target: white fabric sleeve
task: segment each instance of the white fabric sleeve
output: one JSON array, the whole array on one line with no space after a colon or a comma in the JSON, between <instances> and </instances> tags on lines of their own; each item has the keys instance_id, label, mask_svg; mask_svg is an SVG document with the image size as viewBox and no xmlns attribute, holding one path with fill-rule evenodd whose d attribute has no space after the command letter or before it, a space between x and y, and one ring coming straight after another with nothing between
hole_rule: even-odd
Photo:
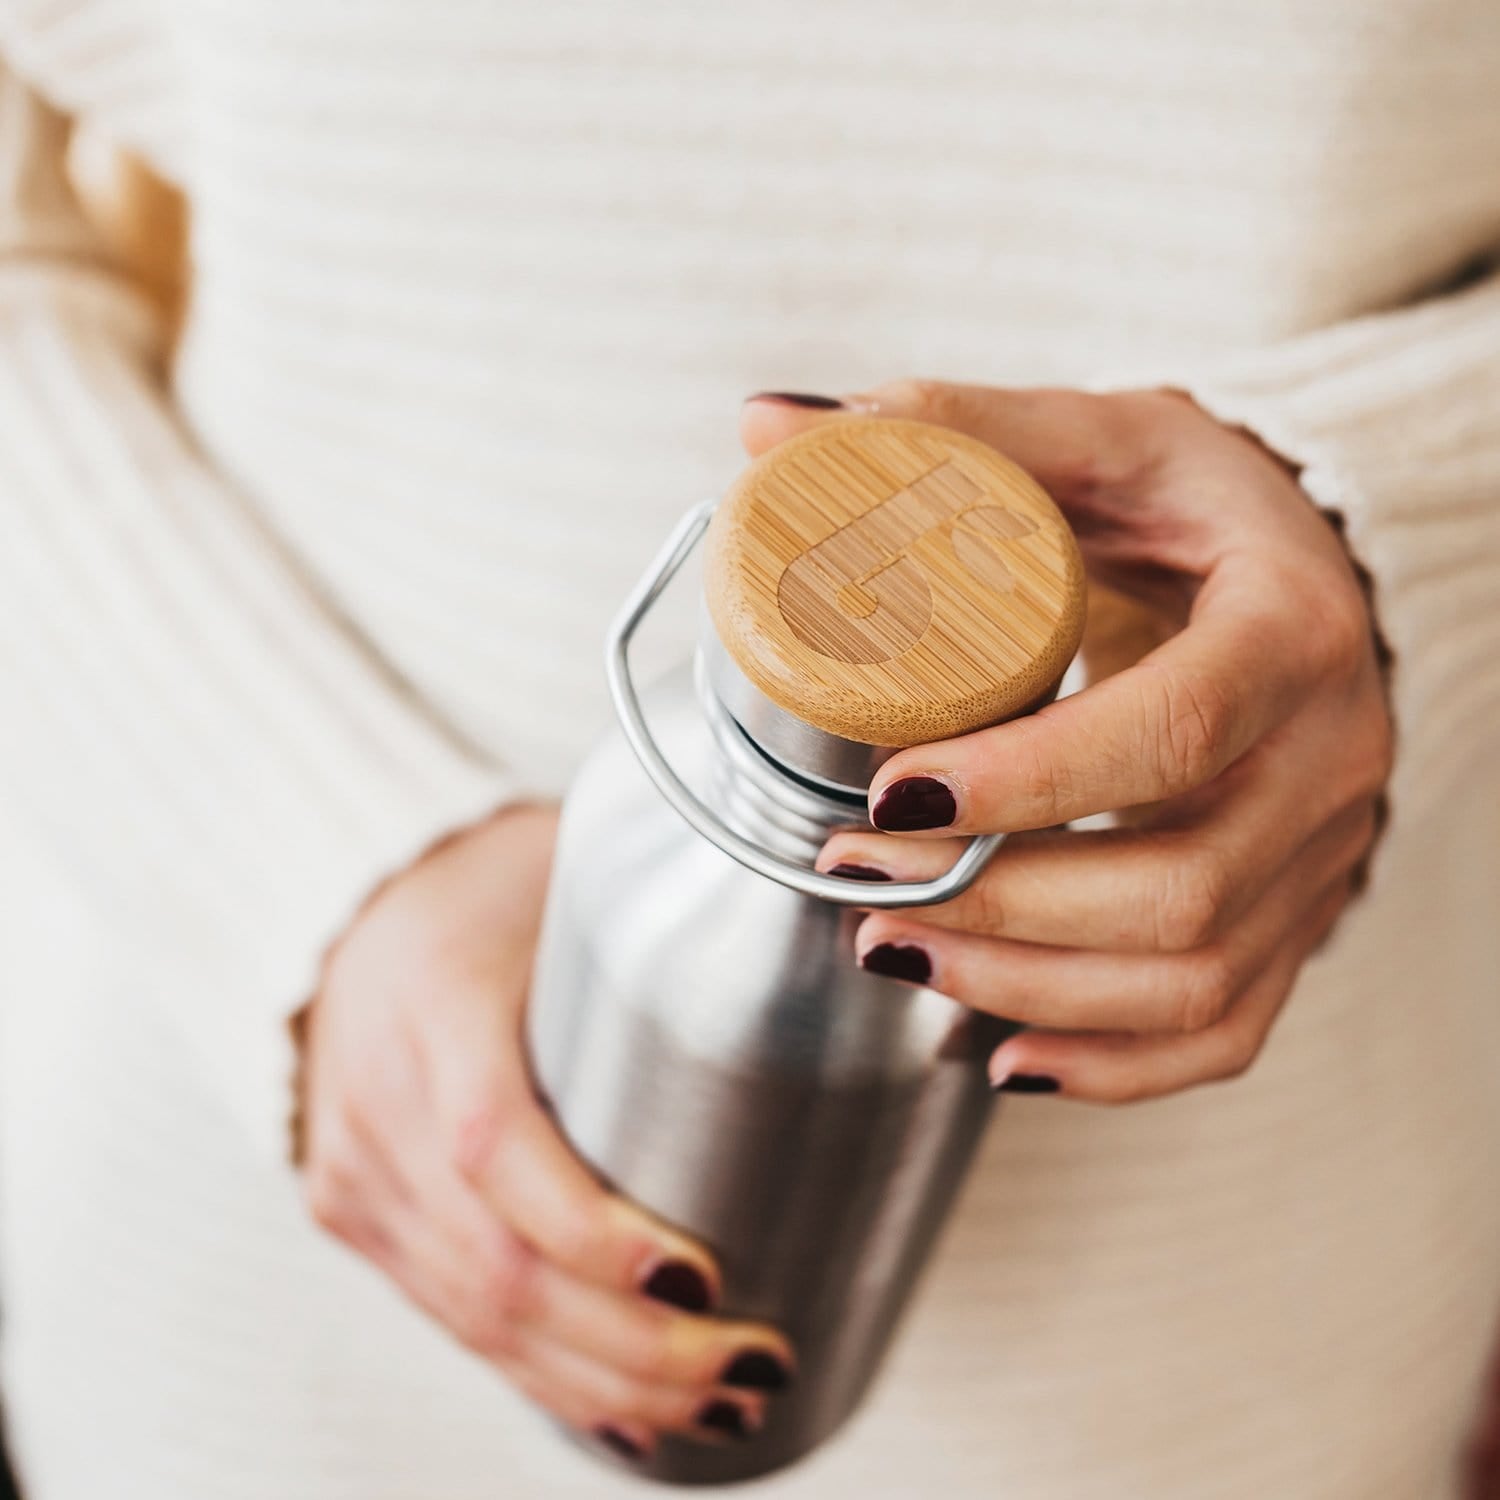
<instances>
[{"instance_id":1,"label":"white fabric sleeve","mask_svg":"<svg viewBox=\"0 0 1500 1500\"><path fill-rule=\"evenodd\" d=\"M313 993L323 952L373 888L448 831L480 818L515 792L505 773L465 745L375 654L269 531L253 504L214 471L180 422L160 373L161 331L152 308L113 271L72 194L64 168L68 123L0 65L0 692L0 775L19 816L58 846L108 930L130 933L129 953L151 955L151 972L139 975L141 1004L166 1004L218 1093L268 1153L285 1151L295 1057L288 1021Z\"/></svg>"},{"instance_id":2,"label":"white fabric sleeve","mask_svg":"<svg viewBox=\"0 0 1500 1500\"><path fill-rule=\"evenodd\" d=\"M1394 655L1391 683L1399 746L1390 802L1394 818L1420 818L1439 803L1473 794L1500 796L1500 275L1456 293L1321 330L1205 368L1170 371L1157 383L1182 390L1220 421L1245 429L1300 470L1300 482L1315 504L1339 520L1354 559L1368 575L1378 629Z\"/></svg>"}]
</instances>

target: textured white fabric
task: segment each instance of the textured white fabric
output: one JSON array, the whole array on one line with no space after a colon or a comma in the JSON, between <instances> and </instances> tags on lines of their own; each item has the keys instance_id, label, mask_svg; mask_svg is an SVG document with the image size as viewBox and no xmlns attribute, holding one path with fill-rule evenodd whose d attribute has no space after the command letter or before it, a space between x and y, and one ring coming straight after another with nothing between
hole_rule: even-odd
<instances>
[{"instance_id":1,"label":"textured white fabric","mask_svg":"<svg viewBox=\"0 0 1500 1500\"><path fill-rule=\"evenodd\" d=\"M760 386L842 391L908 372L987 382L1092 381L1111 369L1148 366L1305 464L1309 493L1345 513L1396 652L1401 745L1392 824L1371 892L1311 967L1260 1065L1236 1084L1118 1113L1032 1099L1007 1105L887 1375L848 1435L763 1494L1015 1500L1421 1500L1445 1496L1500 1302L1500 288L1482 269L1500 244L1500 11L1488 0L1061 0L706 4L475 0L0 0L0 744L4 807L0 1167L6 1402L32 1500L449 1500L620 1492L359 1264L314 1234L275 1150L287 1109L285 1017L305 996L324 945L372 886L433 838L509 795L556 791L606 715L596 658L604 620L677 512L734 474L737 400ZM190 197L195 278L186 335L165 377L150 316L102 262L60 176L64 115L140 151Z\"/></svg>"}]
</instances>

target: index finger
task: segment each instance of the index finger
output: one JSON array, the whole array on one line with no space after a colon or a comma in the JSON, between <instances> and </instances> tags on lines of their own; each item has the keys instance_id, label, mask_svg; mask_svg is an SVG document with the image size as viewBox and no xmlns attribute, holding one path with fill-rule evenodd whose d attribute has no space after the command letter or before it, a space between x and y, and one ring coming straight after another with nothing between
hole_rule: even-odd
<instances>
[{"instance_id":1,"label":"index finger","mask_svg":"<svg viewBox=\"0 0 1500 1500\"><path fill-rule=\"evenodd\" d=\"M957 834L1035 829L1171 797L1210 781L1288 717L1305 694L1313 671L1288 626L1287 610L1274 607L1275 584L1260 568L1226 564L1202 585L1187 626L1140 662L1033 715L964 736L904 750L884 765L870 790L870 821L884 832L901 833L944 829Z\"/></svg>"}]
</instances>

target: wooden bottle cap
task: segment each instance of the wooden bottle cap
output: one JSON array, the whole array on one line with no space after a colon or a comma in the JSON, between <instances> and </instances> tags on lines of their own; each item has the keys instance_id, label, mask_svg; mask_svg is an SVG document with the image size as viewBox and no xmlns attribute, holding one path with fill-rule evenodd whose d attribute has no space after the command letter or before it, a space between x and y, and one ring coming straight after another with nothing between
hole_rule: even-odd
<instances>
[{"instance_id":1,"label":"wooden bottle cap","mask_svg":"<svg viewBox=\"0 0 1500 1500\"><path fill-rule=\"evenodd\" d=\"M706 593L712 620L726 652L751 684L775 704L815 728L868 745L903 746L934 741L1001 721L1042 703L1055 689L1081 639L1085 608L1084 572L1076 540L1051 498L1023 470L977 439L906 420L849 417L823 423L768 451L742 474L716 512L707 538Z\"/></svg>"}]
</instances>

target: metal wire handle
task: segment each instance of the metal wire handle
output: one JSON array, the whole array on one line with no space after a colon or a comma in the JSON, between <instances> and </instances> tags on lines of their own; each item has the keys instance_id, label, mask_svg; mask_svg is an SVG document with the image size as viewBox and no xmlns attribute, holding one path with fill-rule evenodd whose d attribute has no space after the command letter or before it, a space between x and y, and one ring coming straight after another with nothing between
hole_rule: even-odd
<instances>
[{"instance_id":1,"label":"metal wire handle","mask_svg":"<svg viewBox=\"0 0 1500 1500\"><path fill-rule=\"evenodd\" d=\"M687 787L666 759L650 733L629 668L628 647L640 623L706 531L718 501L709 500L690 510L676 527L623 606L608 631L605 664L610 693L627 742L658 791L693 829L743 866L804 895L839 904L869 908L905 908L939 904L958 896L972 884L1006 836L1000 833L973 838L955 864L939 878L917 883L870 883L824 874L771 852L734 831Z\"/></svg>"}]
</instances>

